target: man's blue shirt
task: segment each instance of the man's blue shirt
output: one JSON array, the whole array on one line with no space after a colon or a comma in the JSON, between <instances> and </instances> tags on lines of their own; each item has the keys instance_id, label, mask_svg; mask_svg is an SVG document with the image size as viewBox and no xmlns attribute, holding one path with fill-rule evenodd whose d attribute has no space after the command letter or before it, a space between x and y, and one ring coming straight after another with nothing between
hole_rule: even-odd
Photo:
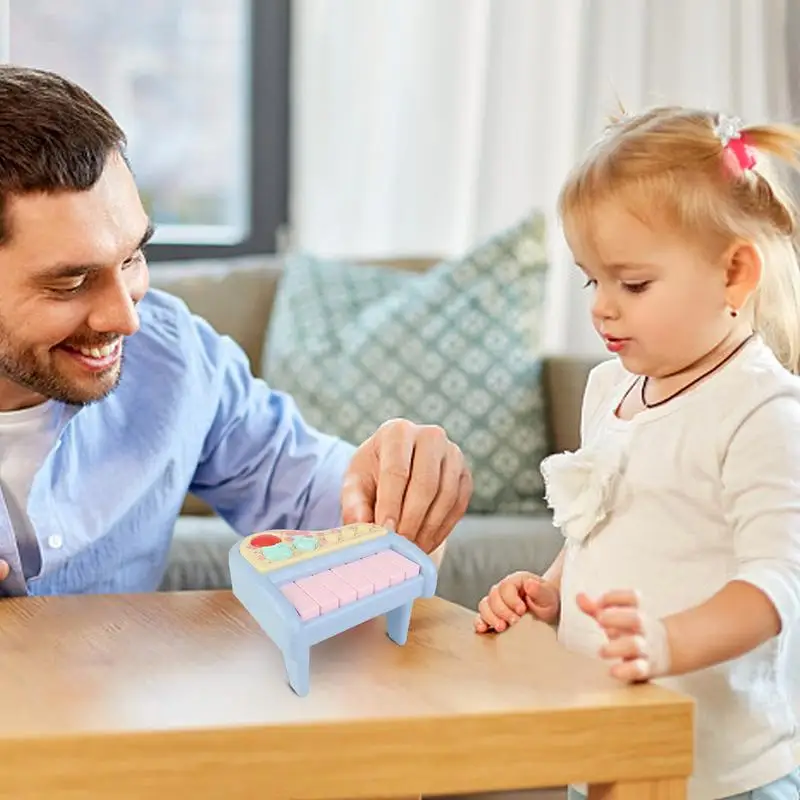
<instances>
[{"instance_id":1,"label":"man's blue shirt","mask_svg":"<svg viewBox=\"0 0 800 800\"><path fill-rule=\"evenodd\" d=\"M164 573L174 525L188 490L205 500L241 535L270 528L311 529L337 525L340 519L340 494L344 473L355 449L349 444L314 430L303 421L292 399L253 377L245 353L229 338L218 334L203 320L191 314L183 302L161 291L151 289L139 305L141 329L125 341L121 382L115 391L103 400L81 408L58 406L65 421L57 441L33 480L27 510L41 550L41 572L24 582L19 549L5 507L0 508L0 557L10 564L13 575L2 584L5 593L41 595L92 592L135 592L156 590Z\"/></svg>"}]
</instances>

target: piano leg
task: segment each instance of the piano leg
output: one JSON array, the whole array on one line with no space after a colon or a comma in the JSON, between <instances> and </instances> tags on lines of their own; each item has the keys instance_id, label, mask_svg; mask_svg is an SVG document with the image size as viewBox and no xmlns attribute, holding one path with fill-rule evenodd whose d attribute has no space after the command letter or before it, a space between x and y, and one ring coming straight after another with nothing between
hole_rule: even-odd
<instances>
[{"instance_id":1,"label":"piano leg","mask_svg":"<svg viewBox=\"0 0 800 800\"><path fill-rule=\"evenodd\" d=\"M390 639L399 645L403 645L406 643L413 606L413 599L400 606L390 611L386 614L387 626L387 633Z\"/></svg>"},{"instance_id":2,"label":"piano leg","mask_svg":"<svg viewBox=\"0 0 800 800\"><path fill-rule=\"evenodd\" d=\"M309 693L310 674L310 647L296 642L291 642L284 654L285 665L289 684L298 696L305 696Z\"/></svg>"}]
</instances>

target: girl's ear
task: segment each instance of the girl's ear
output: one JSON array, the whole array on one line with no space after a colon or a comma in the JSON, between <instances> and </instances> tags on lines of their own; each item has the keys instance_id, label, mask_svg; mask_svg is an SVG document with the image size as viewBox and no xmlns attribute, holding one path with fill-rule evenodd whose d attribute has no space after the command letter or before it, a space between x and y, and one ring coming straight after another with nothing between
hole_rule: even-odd
<instances>
[{"instance_id":1,"label":"girl's ear","mask_svg":"<svg viewBox=\"0 0 800 800\"><path fill-rule=\"evenodd\" d=\"M736 309L741 309L756 290L760 280L763 267L763 260L761 252L757 245L751 242L739 241L728 250L724 258L724 265L726 276L726 300L729 306Z\"/></svg>"}]
</instances>

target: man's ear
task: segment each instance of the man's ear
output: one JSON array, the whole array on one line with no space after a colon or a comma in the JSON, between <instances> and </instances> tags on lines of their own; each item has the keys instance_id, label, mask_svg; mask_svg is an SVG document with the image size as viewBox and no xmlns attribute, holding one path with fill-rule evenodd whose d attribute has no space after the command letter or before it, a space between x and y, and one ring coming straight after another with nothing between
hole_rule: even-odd
<instances>
[{"instance_id":1,"label":"man's ear","mask_svg":"<svg viewBox=\"0 0 800 800\"><path fill-rule=\"evenodd\" d=\"M726 253L724 263L726 278L726 301L730 307L738 310L742 308L754 293L760 281L763 267L763 259L761 251L755 243L743 241L738 241Z\"/></svg>"}]
</instances>

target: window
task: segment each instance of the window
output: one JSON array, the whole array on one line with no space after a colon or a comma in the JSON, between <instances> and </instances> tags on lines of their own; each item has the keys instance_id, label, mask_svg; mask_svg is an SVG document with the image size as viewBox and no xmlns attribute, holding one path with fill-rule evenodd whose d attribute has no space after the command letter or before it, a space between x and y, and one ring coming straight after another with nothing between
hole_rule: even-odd
<instances>
[{"instance_id":1,"label":"window","mask_svg":"<svg viewBox=\"0 0 800 800\"><path fill-rule=\"evenodd\" d=\"M75 0L63 4L45 0L0 0L7 18L7 57L11 62L54 70L78 82L103 102L125 130L129 143L128 153L145 206L157 225L157 234L148 250L149 257L179 258L274 250L276 232L285 219L286 141L288 78L288 1L261 3L256 0Z\"/></svg>"}]
</instances>

